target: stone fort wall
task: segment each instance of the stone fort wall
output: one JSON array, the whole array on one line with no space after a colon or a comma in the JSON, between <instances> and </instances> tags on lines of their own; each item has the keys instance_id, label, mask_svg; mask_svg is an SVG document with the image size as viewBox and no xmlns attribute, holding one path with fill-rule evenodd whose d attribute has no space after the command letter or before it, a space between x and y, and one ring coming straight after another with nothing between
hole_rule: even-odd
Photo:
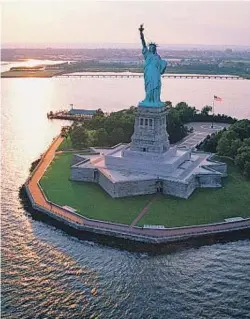
<instances>
[{"instance_id":1,"label":"stone fort wall","mask_svg":"<svg viewBox=\"0 0 250 319\"><path fill-rule=\"evenodd\" d=\"M139 195L148 194L152 194L156 193L156 180L154 179L145 180L141 181L133 181L113 182L104 174L100 171L98 171L99 175L98 178L98 182L101 187L113 198L124 197Z\"/></svg>"},{"instance_id":2,"label":"stone fort wall","mask_svg":"<svg viewBox=\"0 0 250 319\"><path fill-rule=\"evenodd\" d=\"M164 180L163 183L163 194L169 195L176 196L187 199L198 186L198 182L196 176L192 176L189 180L185 182L176 180Z\"/></svg>"},{"instance_id":3,"label":"stone fort wall","mask_svg":"<svg viewBox=\"0 0 250 319\"><path fill-rule=\"evenodd\" d=\"M196 188L201 187L201 188L208 187L221 187L221 177L223 176L213 174L213 172L210 174L206 174L192 175L188 180L184 181L177 180L173 179L167 179L163 180L153 179L133 181L125 181L115 182L107 176L101 170L97 170L94 168L82 168L72 167L71 172L71 180L77 181L90 182L96 182L113 198L133 196L147 194L153 194L159 192L161 192L166 195L170 195L179 197L187 199L193 192Z\"/></svg>"},{"instance_id":4,"label":"stone fort wall","mask_svg":"<svg viewBox=\"0 0 250 319\"><path fill-rule=\"evenodd\" d=\"M71 172L70 179L74 181L78 181L93 182L95 181L95 168L84 167L78 168L80 167L71 167Z\"/></svg>"},{"instance_id":5,"label":"stone fort wall","mask_svg":"<svg viewBox=\"0 0 250 319\"><path fill-rule=\"evenodd\" d=\"M71 174L70 179L76 181L89 182L93 182L97 183L113 198L133 196L147 194L153 194L159 192L165 194L187 199L197 187L205 188L216 187L221 187L221 178L226 175L227 169L227 165L219 162L216 166L216 170L220 171L221 175L218 175L213 168L209 169L211 173L192 175L186 180L181 180L169 178L161 179L153 178L145 180L116 181L112 180L111 176L107 176L107 171L93 167L78 167L77 164L71 167Z\"/></svg>"}]
</instances>

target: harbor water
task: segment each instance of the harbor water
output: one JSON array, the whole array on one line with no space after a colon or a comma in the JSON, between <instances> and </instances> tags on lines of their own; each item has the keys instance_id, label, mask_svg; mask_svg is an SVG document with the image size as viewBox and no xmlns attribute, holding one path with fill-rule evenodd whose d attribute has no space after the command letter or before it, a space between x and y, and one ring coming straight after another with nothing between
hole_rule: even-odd
<instances>
[{"instance_id":1,"label":"harbor water","mask_svg":"<svg viewBox=\"0 0 250 319\"><path fill-rule=\"evenodd\" d=\"M1 127L2 217L2 318L17 319L40 319L119 318L178 318L211 318L215 319L250 318L250 240L240 240L227 243L218 243L197 248L181 249L169 254L154 255L130 252L75 238L48 224L33 218L21 205L18 193L20 187L28 177L30 165L46 148L66 122L47 119L46 115L50 110L55 111L66 108L72 103L78 108L95 109L99 107L108 112L126 108L137 103L143 96L143 79L95 79L47 78L45 79L1 79L2 96ZM216 113L223 113L240 118L250 118L250 81L238 80L186 80L164 79L163 84L162 100L170 100L176 103L183 100L198 108L210 103L214 94L223 98L223 103L216 103Z\"/></svg>"}]
</instances>

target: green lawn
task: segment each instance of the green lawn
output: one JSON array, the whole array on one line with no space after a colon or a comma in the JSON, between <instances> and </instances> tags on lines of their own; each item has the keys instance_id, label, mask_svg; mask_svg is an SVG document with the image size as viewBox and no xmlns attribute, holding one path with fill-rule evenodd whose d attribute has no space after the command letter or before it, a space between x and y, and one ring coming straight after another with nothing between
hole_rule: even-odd
<instances>
[{"instance_id":1,"label":"green lawn","mask_svg":"<svg viewBox=\"0 0 250 319\"><path fill-rule=\"evenodd\" d=\"M165 195L150 195L140 196L118 199L113 199L96 184L69 181L71 159L73 155L69 153L65 154L58 154L55 159L46 172L41 181L41 185L47 197L51 200L60 205L67 205L77 209L79 213L91 218L130 224L136 217L145 205L155 196L156 198L149 208L149 210L139 223L139 225L149 224L164 225L169 227L209 223L214 222L222 221L226 218L239 216L246 217L250 217L250 182L244 179L235 167L229 164L229 175L225 180L224 187L219 189L198 189L186 200Z\"/></svg>"},{"instance_id":2,"label":"green lawn","mask_svg":"<svg viewBox=\"0 0 250 319\"><path fill-rule=\"evenodd\" d=\"M40 183L48 199L60 205L67 205L77 209L78 212L83 215L90 218L111 221L121 223L130 224L136 217L145 205L149 202L152 197L151 195L117 199L113 199L97 185L93 183L72 182L68 179L70 175L70 164L73 155L69 153L58 154L50 166L41 180Z\"/></svg>"},{"instance_id":3,"label":"green lawn","mask_svg":"<svg viewBox=\"0 0 250 319\"><path fill-rule=\"evenodd\" d=\"M229 176L225 178L223 188L215 189L197 189L188 200L162 195L158 195L150 207L146 215L139 221L138 225L151 224L155 224L164 225L168 227L210 223L223 221L226 218L239 216L244 217L250 217L250 181L248 181L238 172L237 168L228 162L228 170Z\"/></svg>"}]
</instances>

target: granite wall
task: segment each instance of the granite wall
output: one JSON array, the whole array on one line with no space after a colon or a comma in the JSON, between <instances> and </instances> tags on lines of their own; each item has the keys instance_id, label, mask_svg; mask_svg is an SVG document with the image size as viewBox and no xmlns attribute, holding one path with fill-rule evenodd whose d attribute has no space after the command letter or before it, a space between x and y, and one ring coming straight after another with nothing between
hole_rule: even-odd
<instances>
[{"instance_id":1,"label":"granite wall","mask_svg":"<svg viewBox=\"0 0 250 319\"><path fill-rule=\"evenodd\" d=\"M147 194L152 194L156 193L156 180L154 179L150 179L152 180L134 181L120 182L115 184L115 196L113 197L122 197Z\"/></svg>"},{"instance_id":2,"label":"granite wall","mask_svg":"<svg viewBox=\"0 0 250 319\"><path fill-rule=\"evenodd\" d=\"M115 195L115 188L114 184L105 174L98 170L98 182L101 187L112 197L118 197L116 196Z\"/></svg>"},{"instance_id":3,"label":"granite wall","mask_svg":"<svg viewBox=\"0 0 250 319\"><path fill-rule=\"evenodd\" d=\"M205 175L205 174L203 175L198 175L197 178L199 187L203 188L214 187L221 187L221 175L217 175L213 174Z\"/></svg>"},{"instance_id":4,"label":"granite wall","mask_svg":"<svg viewBox=\"0 0 250 319\"><path fill-rule=\"evenodd\" d=\"M133 196L137 195L150 194L156 193L156 181L155 179L147 180L129 181L117 182L112 182L106 175L99 171L99 184L110 196L114 198L123 197Z\"/></svg>"},{"instance_id":5,"label":"granite wall","mask_svg":"<svg viewBox=\"0 0 250 319\"><path fill-rule=\"evenodd\" d=\"M95 168L85 167L80 167L82 168L76 167L71 167L71 172L70 179L76 181L82 181L91 182L95 182L95 174L96 176L95 170L96 170Z\"/></svg>"},{"instance_id":6,"label":"granite wall","mask_svg":"<svg viewBox=\"0 0 250 319\"><path fill-rule=\"evenodd\" d=\"M179 197L187 199L197 187L198 185L197 181L195 177L196 176L191 176L191 178L187 181L169 180L164 180L163 183L163 194L165 194Z\"/></svg>"},{"instance_id":7,"label":"granite wall","mask_svg":"<svg viewBox=\"0 0 250 319\"><path fill-rule=\"evenodd\" d=\"M222 175L210 174L191 175L189 179L185 181L177 180L173 179L165 180L151 179L147 180L129 181L115 182L104 173L94 168L83 168L71 167L71 180L77 181L90 182L96 182L113 198L133 196L147 194L152 194L156 193L158 187L158 191L162 191L163 194L175 196L187 199L193 192L197 187L205 188L208 187L220 187Z\"/></svg>"}]
</instances>

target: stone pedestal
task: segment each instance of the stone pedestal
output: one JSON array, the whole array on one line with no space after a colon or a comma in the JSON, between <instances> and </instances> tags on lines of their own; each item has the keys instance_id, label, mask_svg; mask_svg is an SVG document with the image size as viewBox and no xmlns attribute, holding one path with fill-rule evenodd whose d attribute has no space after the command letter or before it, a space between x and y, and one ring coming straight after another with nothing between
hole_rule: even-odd
<instances>
[{"instance_id":1,"label":"stone pedestal","mask_svg":"<svg viewBox=\"0 0 250 319\"><path fill-rule=\"evenodd\" d=\"M98 183L108 194L114 198L147 194L152 194L158 192L184 198L188 198L197 187L221 187L221 177L226 175L226 165L222 163L209 161L211 154L207 153L191 153L191 150L178 149L176 146L170 147L168 136L166 129L166 107L161 105L145 105L140 103L138 107L131 144L130 145L124 144L111 149L107 152L105 148L105 155L96 156L93 160L86 160L85 155L79 163L78 155L71 169L71 180L93 182Z\"/></svg>"},{"instance_id":2,"label":"stone pedestal","mask_svg":"<svg viewBox=\"0 0 250 319\"><path fill-rule=\"evenodd\" d=\"M130 150L139 152L160 153L164 153L169 149L170 145L166 128L166 117L167 111L165 106L156 107L152 107L138 106L138 108L134 126L134 132L132 136L131 141Z\"/></svg>"},{"instance_id":3,"label":"stone pedestal","mask_svg":"<svg viewBox=\"0 0 250 319\"><path fill-rule=\"evenodd\" d=\"M184 162L190 160L191 154L191 150L177 150L176 146L169 149L169 150L161 154L157 153L142 152L132 151L128 148L125 147L123 150L119 150L110 154L105 155L104 159L105 163L105 167L111 169L126 170L132 172L139 172L152 175L151 176L157 175L160 176L168 176L179 166Z\"/></svg>"}]
</instances>

